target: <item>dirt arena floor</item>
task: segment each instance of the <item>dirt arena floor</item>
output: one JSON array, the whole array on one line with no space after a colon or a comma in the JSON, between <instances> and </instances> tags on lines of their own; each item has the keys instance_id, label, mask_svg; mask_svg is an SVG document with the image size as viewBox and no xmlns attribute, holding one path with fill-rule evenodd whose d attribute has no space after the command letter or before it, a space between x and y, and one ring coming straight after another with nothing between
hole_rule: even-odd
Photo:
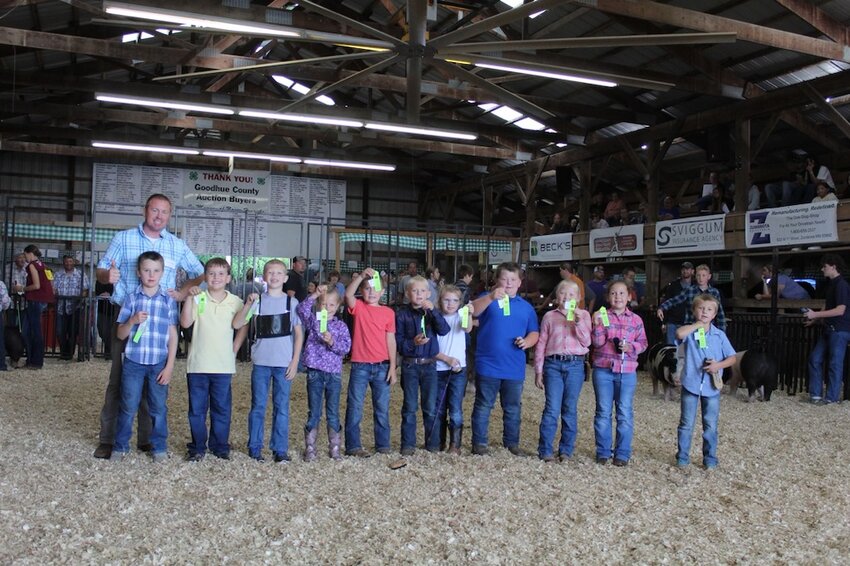
<instances>
[{"instance_id":1,"label":"dirt arena floor","mask_svg":"<svg viewBox=\"0 0 850 566\"><path fill-rule=\"evenodd\" d=\"M635 452L629 467L598 466L593 460L593 388L588 381L581 392L578 445L572 462L546 465L536 458L516 458L500 447L489 457L471 457L467 427L462 457L418 451L401 470L387 467L399 454L334 462L326 456L326 439L320 434L318 462L257 463L245 451L250 393L250 366L242 363L234 380L233 460L183 461L188 437L185 365L179 361L169 400L169 461L155 466L146 454L133 453L121 463L93 459L100 409L109 367L104 359L83 363L48 360L43 371L12 370L0 376L0 564L180 564L184 563L383 564L475 563L488 564L848 564L850 555L850 403L816 408L778 391L771 402L749 404L725 395L720 412L719 469L708 473L695 464L684 472L673 466L679 405L652 396L648 377L642 374L635 400ZM543 397L529 376L524 393L522 447L535 454ZM303 374L292 387L290 455L299 456L307 409ZM397 450L401 389L394 387L392 405L392 444ZM490 442L501 438L501 412L494 410ZM364 445L371 446L371 414L367 408L364 420ZM701 440L696 430L691 460L700 463ZM465 417L468 426L472 401L467 395Z\"/></svg>"}]
</instances>

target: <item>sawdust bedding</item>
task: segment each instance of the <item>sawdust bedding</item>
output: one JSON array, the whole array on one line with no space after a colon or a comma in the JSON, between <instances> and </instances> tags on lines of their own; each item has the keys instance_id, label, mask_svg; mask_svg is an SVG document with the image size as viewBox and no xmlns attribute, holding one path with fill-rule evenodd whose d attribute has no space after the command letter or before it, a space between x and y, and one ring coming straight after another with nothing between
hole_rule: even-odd
<instances>
[{"instance_id":1,"label":"sawdust bedding","mask_svg":"<svg viewBox=\"0 0 850 566\"><path fill-rule=\"evenodd\" d=\"M771 402L748 404L724 395L720 417L719 469L708 473L695 464L685 471L673 467L679 406L652 396L648 376L641 375L635 401L634 457L627 468L597 465L593 458L593 390L589 381L583 388L579 408L579 438L572 462L546 465L534 457L521 459L499 448L489 457L470 456L468 426L473 396L466 396L464 455L431 454L419 449L402 469L389 469L398 453L334 462L326 456L326 440L320 435L320 460L307 465L298 458L307 410L303 375L292 388L290 464L256 463L245 452L250 391L250 366L242 363L235 378L231 462L209 457L199 464L182 461L188 437L185 366L179 361L169 400L169 461L155 466L146 454L134 453L121 463L94 459L99 412L108 372L108 362L66 363L49 359L41 372L15 370L0 374L0 557L2 563L400 563L686 563L847 563L850 558L850 425L850 403L816 408L778 391ZM543 396L528 380L524 392L522 446L535 454ZM401 388L393 388L392 444L397 450ZM364 446L372 440L370 404L367 399L363 424ZM491 441L501 438L501 415L497 406L491 423ZM691 461L700 462L701 444L697 425Z\"/></svg>"}]
</instances>

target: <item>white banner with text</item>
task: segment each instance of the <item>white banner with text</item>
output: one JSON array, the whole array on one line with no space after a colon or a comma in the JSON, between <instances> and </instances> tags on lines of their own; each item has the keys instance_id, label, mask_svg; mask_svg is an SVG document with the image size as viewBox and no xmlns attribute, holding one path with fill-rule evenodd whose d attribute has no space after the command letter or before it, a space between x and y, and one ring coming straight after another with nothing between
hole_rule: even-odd
<instances>
[{"instance_id":1,"label":"white banner with text","mask_svg":"<svg viewBox=\"0 0 850 566\"><path fill-rule=\"evenodd\" d=\"M656 252L660 254L683 252L721 250L725 250L725 213L716 215L685 218L656 222L655 237Z\"/></svg>"},{"instance_id":2,"label":"white banner with text","mask_svg":"<svg viewBox=\"0 0 850 566\"><path fill-rule=\"evenodd\" d=\"M563 261L570 261L573 259L572 246L572 233L561 233L541 236L535 236L530 239L530 260L536 262Z\"/></svg>"},{"instance_id":3,"label":"white banner with text","mask_svg":"<svg viewBox=\"0 0 850 566\"><path fill-rule=\"evenodd\" d=\"M783 246L794 246L808 244L817 244L838 241L837 218L837 201L830 201L751 211L747 211L745 227L746 246L750 248Z\"/></svg>"},{"instance_id":4,"label":"white banner with text","mask_svg":"<svg viewBox=\"0 0 850 566\"><path fill-rule=\"evenodd\" d=\"M630 256L640 256L644 254L643 238L644 228L643 224L618 227L590 230L589 251L591 258L608 258Z\"/></svg>"}]
</instances>

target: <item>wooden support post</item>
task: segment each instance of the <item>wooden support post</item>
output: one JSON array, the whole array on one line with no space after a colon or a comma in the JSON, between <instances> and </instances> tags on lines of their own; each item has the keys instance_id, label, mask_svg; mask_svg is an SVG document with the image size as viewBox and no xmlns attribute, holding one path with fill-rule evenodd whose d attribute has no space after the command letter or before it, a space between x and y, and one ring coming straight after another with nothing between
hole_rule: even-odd
<instances>
[{"instance_id":1,"label":"wooden support post","mask_svg":"<svg viewBox=\"0 0 850 566\"><path fill-rule=\"evenodd\" d=\"M577 168L581 191L579 207L579 230L590 230L589 213L591 198L591 170L592 164L590 159L579 163Z\"/></svg>"},{"instance_id":2,"label":"wooden support post","mask_svg":"<svg viewBox=\"0 0 850 566\"><path fill-rule=\"evenodd\" d=\"M660 160L656 159L659 148L657 141L652 141L648 146L648 154L649 160L653 165L650 169L646 178L645 177L647 192L647 200L646 204L647 208L646 214L649 222L656 222L660 201L659 195L660 187Z\"/></svg>"},{"instance_id":3,"label":"wooden support post","mask_svg":"<svg viewBox=\"0 0 850 566\"><path fill-rule=\"evenodd\" d=\"M746 212L748 199L747 196L751 183L751 123L749 119L744 119L738 118L735 123L736 151L736 164L734 200L736 212Z\"/></svg>"}]
</instances>

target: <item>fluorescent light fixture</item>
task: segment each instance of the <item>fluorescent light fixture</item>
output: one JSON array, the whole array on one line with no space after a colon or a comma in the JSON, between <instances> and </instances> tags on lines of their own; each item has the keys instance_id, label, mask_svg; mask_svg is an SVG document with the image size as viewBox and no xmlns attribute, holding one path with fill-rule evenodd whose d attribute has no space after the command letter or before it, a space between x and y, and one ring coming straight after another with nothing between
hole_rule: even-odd
<instances>
[{"instance_id":1,"label":"fluorescent light fixture","mask_svg":"<svg viewBox=\"0 0 850 566\"><path fill-rule=\"evenodd\" d=\"M310 92L310 88L300 83L294 81L282 75L272 75L272 79L279 84L287 88L294 90L299 93L305 95ZM334 100L325 95L316 96L316 101L329 106L334 106L335 104Z\"/></svg>"},{"instance_id":2,"label":"fluorescent light fixture","mask_svg":"<svg viewBox=\"0 0 850 566\"><path fill-rule=\"evenodd\" d=\"M395 171L396 167L395 165L373 163L359 162L344 161L325 159L304 158L304 164L309 165L358 169L385 171Z\"/></svg>"},{"instance_id":3,"label":"fluorescent light fixture","mask_svg":"<svg viewBox=\"0 0 850 566\"><path fill-rule=\"evenodd\" d=\"M298 122L316 124L353 127L358 128L363 127L364 122L351 119L327 117L323 116L282 113L270 111L254 110L242 110L237 113L241 116Z\"/></svg>"},{"instance_id":4,"label":"fluorescent light fixture","mask_svg":"<svg viewBox=\"0 0 850 566\"><path fill-rule=\"evenodd\" d=\"M511 7L511 8L515 8L523 4L523 0L501 0L501 2ZM547 10L543 10L529 15L529 19L533 19L537 17Z\"/></svg>"},{"instance_id":5,"label":"fluorescent light fixture","mask_svg":"<svg viewBox=\"0 0 850 566\"><path fill-rule=\"evenodd\" d=\"M92 141L92 147L111 149L121 149L135 151L141 151L159 153L167 153L189 155L199 155L201 151L194 149L184 148L176 146L158 146L142 144L96 141Z\"/></svg>"},{"instance_id":6,"label":"fluorescent light fixture","mask_svg":"<svg viewBox=\"0 0 850 566\"><path fill-rule=\"evenodd\" d=\"M516 126L523 129L529 130L540 131L545 129L547 127L545 125L529 117L525 117L521 119L516 121L512 125Z\"/></svg>"},{"instance_id":7,"label":"fluorescent light fixture","mask_svg":"<svg viewBox=\"0 0 850 566\"><path fill-rule=\"evenodd\" d=\"M165 100L150 99L107 94L96 93L95 97L97 101L145 106L166 108L196 112L210 113L224 115L233 115L236 111L219 106L210 105L167 101Z\"/></svg>"},{"instance_id":8,"label":"fluorescent light fixture","mask_svg":"<svg viewBox=\"0 0 850 566\"><path fill-rule=\"evenodd\" d=\"M283 27L258 23L248 23L232 20L152 7L142 7L116 2L104 2L104 11L109 14L195 27L251 35L283 37L302 37L300 33Z\"/></svg>"},{"instance_id":9,"label":"fluorescent light fixture","mask_svg":"<svg viewBox=\"0 0 850 566\"><path fill-rule=\"evenodd\" d=\"M561 80L576 82L598 86L609 87L617 87L617 83L584 77L534 69L499 65L489 63L475 62L473 64L477 67L528 75Z\"/></svg>"},{"instance_id":10,"label":"fluorescent light fixture","mask_svg":"<svg viewBox=\"0 0 850 566\"><path fill-rule=\"evenodd\" d=\"M464 140L473 140L477 139L477 135L463 132L424 127L371 122L365 124L365 128L368 129L404 133Z\"/></svg>"},{"instance_id":11,"label":"fluorescent light fixture","mask_svg":"<svg viewBox=\"0 0 850 566\"><path fill-rule=\"evenodd\" d=\"M552 200L545 198L544 198L540 201L548 205L554 205L554 203Z\"/></svg>"},{"instance_id":12,"label":"fluorescent light fixture","mask_svg":"<svg viewBox=\"0 0 850 566\"><path fill-rule=\"evenodd\" d=\"M276 162L293 163L302 163L302 158L270 154L262 154L246 152L219 150L203 150L202 152L204 156L233 158L239 158L265 160Z\"/></svg>"}]
</instances>

